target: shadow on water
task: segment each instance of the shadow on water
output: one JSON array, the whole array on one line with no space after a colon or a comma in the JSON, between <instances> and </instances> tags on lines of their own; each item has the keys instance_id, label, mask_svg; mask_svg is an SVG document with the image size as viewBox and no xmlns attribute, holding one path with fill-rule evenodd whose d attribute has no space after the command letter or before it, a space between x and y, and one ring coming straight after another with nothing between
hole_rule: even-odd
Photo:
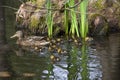
<instances>
[{"instance_id":1,"label":"shadow on water","mask_svg":"<svg viewBox=\"0 0 120 80\"><path fill-rule=\"evenodd\" d=\"M73 42L70 42L64 39L63 40L62 44L59 46L63 49L67 51L68 52L64 54L60 54L56 51L50 52L46 46L43 51L35 52L34 50L27 48L21 47L17 45L15 45L15 41L9 39L10 35L12 35L14 31L11 31L14 29L13 24L14 22L14 17L11 17L13 15L10 15L10 19L9 18L9 14L7 12L6 20L7 20L6 24L3 23L5 22L1 21L0 22L0 80L119 80L120 78L119 73L120 75L120 33L112 34L108 37L107 38L103 37L99 37L95 38L93 42L87 43L82 44L84 45L78 45ZM60 60L54 61L50 59L51 55L53 55L59 58L55 58ZM3 18L2 8L0 6L0 19ZM7 40L6 42L5 35L5 26L6 25L6 32ZM11 19L12 18L13 20L13 21L9 20ZM7 42L8 44L4 43ZM1 33L3 32L4 34Z\"/></svg>"}]
</instances>

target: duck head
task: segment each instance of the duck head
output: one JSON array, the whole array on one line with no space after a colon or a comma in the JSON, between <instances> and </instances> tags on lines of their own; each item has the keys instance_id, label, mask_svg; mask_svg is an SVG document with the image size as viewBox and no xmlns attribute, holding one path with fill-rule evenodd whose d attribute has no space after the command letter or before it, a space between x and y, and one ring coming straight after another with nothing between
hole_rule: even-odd
<instances>
[{"instance_id":1,"label":"duck head","mask_svg":"<svg viewBox=\"0 0 120 80\"><path fill-rule=\"evenodd\" d=\"M9 38L13 38L17 37L19 41L20 40L23 38L23 32L21 31L17 31L14 35Z\"/></svg>"}]
</instances>

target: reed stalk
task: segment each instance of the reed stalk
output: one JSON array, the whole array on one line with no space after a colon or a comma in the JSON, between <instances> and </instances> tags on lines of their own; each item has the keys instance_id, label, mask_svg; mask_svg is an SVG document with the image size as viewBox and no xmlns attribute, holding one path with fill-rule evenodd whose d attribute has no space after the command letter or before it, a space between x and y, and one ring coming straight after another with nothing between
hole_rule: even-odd
<instances>
[{"instance_id":1,"label":"reed stalk","mask_svg":"<svg viewBox=\"0 0 120 80\"><path fill-rule=\"evenodd\" d=\"M87 12L88 0L83 0L80 5L80 9L81 15L80 13L81 17L81 18L80 22L81 20L80 25L81 23L80 31L81 37L84 38L87 36L88 30L88 25L87 16ZM82 0L80 0L80 1L81 1Z\"/></svg>"},{"instance_id":2,"label":"reed stalk","mask_svg":"<svg viewBox=\"0 0 120 80\"><path fill-rule=\"evenodd\" d=\"M70 30L72 34L72 36L75 35L75 32L79 38L79 34L78 25L77 18L75 10L75 8L71 8L70 12L71 18L71 26ZM74 0L70 0L68 4L70 5L68 6L74 6L75 5L75 1Z\"/></svg>"},{"instance_id":3,"label":"reed stalk","mask_svg":"<svg viewBox=\"0 0 120 80\"><path fill-rule=\"evenodd\" d=\"M51 0L47 0L47 4L46 8L47 6L47 11L46 22L48 29L48 36L51 37L53 33L53 18L52 11L50 10L52 6L51 4Z\"/></svg>"},{"instance_id":4,"label":"reed stalk","mask_svg":"<svg viewBox=\"0 0 120 80\"><path fill-rule=\"evenodd\" d=\"M65 9L64 14L64 22L65 34L68 35L68 34L69 25L68 27L69 21L68 17L69 19L69 14L68 10ZM65 8L69 7L68 6L67 2L65 5Z\"/></svg>"}]
</instances>

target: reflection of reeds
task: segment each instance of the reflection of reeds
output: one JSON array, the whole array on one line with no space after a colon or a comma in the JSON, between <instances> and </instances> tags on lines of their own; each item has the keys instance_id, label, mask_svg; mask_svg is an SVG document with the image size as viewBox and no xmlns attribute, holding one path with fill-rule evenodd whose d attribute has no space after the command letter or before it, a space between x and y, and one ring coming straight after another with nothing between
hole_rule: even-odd
<instances>
[{"instance_id":1,"label":"reflection of reeds","mask_svg":"<svg viewBox=\"0 0 120 80\"><path fill-rule=\"evenodd\" d=\"M53 20L52 11L50 10L51 8L51 0L47 0L47 5L46 6L48 10L47 13L46 22L48 29L48 36L51 37L52 36L53 26Z\"/></svg>"},{"instance_id":2,"label":"reflection of reeds","mask_svg":"<svg viewBox=\"0 0 120 80\"><path fill-rule=\"evenodd\" d=\"M80 9L81 13L80 16L81 14L81 25L80 29L81 37L84 38L86 37L88 30L88 23L86 15L87 10L88 0L83 0L80 5Z\"/></svg>"},{"instance_id":3,"label":"reflection of reeds","mask_svg":"<svg viewBox=\"0 0 120 80\"><path fill-rule=\"evenodd\" d=\"M81 52L82 54L81 59L82 57L81 66L82 69L81 74L82 80L89 80L88 66L87 63L88 65L88 60L87 47L86 43L83 39L82 43Z\"/></svg>"}]
</instances>

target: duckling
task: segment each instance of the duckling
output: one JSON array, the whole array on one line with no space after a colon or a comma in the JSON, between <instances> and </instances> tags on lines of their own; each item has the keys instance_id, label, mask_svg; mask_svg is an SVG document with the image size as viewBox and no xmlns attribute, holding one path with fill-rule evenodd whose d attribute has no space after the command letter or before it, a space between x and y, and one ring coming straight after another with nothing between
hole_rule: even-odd
<instances>
[{"instance_id":1,"label":"duckling","mask_svg":"<svg viewBox=\"0 0 120 80\"><path fill-rule=\"evenodd\" d=\"M25 38L24 36L23 38L23 32L21 31L17 31L14 35L9 38L13 38L17 37L18 39L16 43L17 44L24 46L44 46L49 44L51 42L48 41L46 41L45 42L44 37L38 36L29 36Z\"/></svg>"}]
</instances>

